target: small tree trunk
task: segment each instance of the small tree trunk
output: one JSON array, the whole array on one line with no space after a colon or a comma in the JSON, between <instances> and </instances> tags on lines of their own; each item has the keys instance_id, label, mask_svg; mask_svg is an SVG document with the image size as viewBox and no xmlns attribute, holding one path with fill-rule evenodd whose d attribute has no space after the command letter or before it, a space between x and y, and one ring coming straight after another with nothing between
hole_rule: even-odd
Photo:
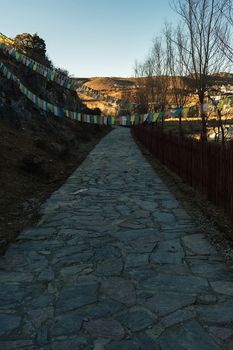
<instances>
[{"instance_id":1,"label":"small tree trunk","mask_svg":"<svg viewBox=\"0 0 233 350\"><path fill-rule=\"evenodd\" d=\"M182 136L183 136L183 132L182 121L182 111L181 109L179 116L179 135Z\"/></svg>"},{"instance_id":2,"label":"small tree trunk","mask_svg":"<svg viewBox=\"0 0 233 350\"><path fill-rule=\"evenodd\" d=\"M199 94L200 107L201 117L202 127L201 138L203 141L207 141L207 130L206 115L204 111L204 95L203 92L200 96Z\"/></svg>"},{"instance_id":3,"label":"small tree trunk","mask_svg":"<svg viewBox=\"0 0 233 350\"><path fill-rule=\"evenodd\" d=\"M225 144L225 140L224 129L221 117L221 112L218 108L217 110L218 122L219 127L221 130L222 137L222 141L221 142L223 147Z\"/></svg>"}]
</instances>

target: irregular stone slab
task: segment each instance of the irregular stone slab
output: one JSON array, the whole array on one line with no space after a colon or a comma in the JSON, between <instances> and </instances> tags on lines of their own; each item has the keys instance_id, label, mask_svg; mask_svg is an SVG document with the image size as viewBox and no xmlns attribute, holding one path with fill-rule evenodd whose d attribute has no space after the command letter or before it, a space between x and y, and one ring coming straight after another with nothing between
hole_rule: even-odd
<instances>
[{"instance_id":1,"label":"irregular stone slab","mask_svg":"<svg viewBox=\"0 0 233 350\"><path fill-rule=\"evenodd\" d=\"M115 259L121 258L121 251L118 247L112 246L108 244L107 246L103 246L96 248L95 255L95 260L98 261L102 261L106 260Z\"/></svg>"},{"instance_id":2,"label":"irregular stone slab","mask_svg":"<svg viewBox=\"0 0 233 350\"><path fill-rule=\"evenodd\" d=\"M233 333L233 329L224 327L209 327L209 331L216 339L216 337L224 341L225 341L231 337L232 337Z\"/></svg>"},{"instance_id":3,"label":"irregular stone slab","mask_svg":"<svg viewBox=\"0 0 233 350\"><path fill-rule=\"evenodd\" d=\"M39 282L40 281L44 281L44 282L48 281L52 281L54 279L54 275L55 276L53 271L51 267L48 267L40 273L38 277Z\"/></svg>"},{"instance_id":4,"label":"irregular stone slab","mask_svg":"<svg viewBox=\"0 0 233 350\"><path fill-rule=\"evenodd\" d=\"M208 334L204 330L197 321L192 321L180 326L175 329L172 329L168 331L163 335L158 339L160 339L159 344L162 350L187 350L187 349L191 350L195 350L199 349L204 350L221 350L221 349Z\"/></svg>"},{"instance_id":5,"label":"irregular stone slab","mask_svg":"<svg viewBox=\"0 0 233 350\"><path fill-rule=\"evenodd\" d=\"M53 307L49 307L45 308L35 309L30 308L25 310L26 316L24 319L23 328L24 326L24 333L29 335L30 334L36 332L40 329L43 324L53 317L54 313L54 311Z\"/></svg>"},{"instance_id":6,"label":"irregular stone slab","mask_svg":"<svg viewBox=\"0 0 233 350\"><path fill-rule=\"evenodd\" d=\"M83 320L84 316L78 311L75 311L71 312L67 313L69 314L60 315L55 318L54 323L50 331L52 337L65 336L74 334L78 334L79 331L82 325Z\"/></svg>"},{"instance_id":7,"label":"irregular stone slab","mask_svg":"<svg viewBox=\"0 0 233 350\"><path fill-rule=\"evenodd\" d=\"M82 306L87 305L93 303L97 301L97 292L98 284L93 282L94 283L81 283L63 287L58 300L56 308L58 313L62 313L66 311L73 310L81 307Z\"/></svg>"},{"instance_id":8,"label":"irregular stone slab","mask_svg":"<svg viewBox=\"0 0 233 350\"><path fill-rule=\"evenodd\" d=\"M195 303L195 296L189 295L189 294L166 292L162 292L160 293L156 293L152 298L148 299L144 302L146 307L160 316L164 316L168 314L184 307L187 306L191 305Z\"/></svg>"},{"instance_id":9,"label":"irregular stone slab","mask_svg":"<svg viewBox=\"0 0 233 350\"><path fill-rule=\"evenodd\" d=\"M124 340L126 341L116 341L112 342L109 344L105 345L104 349L107 350L120 350L118 349L125 350L139 350L139 345L134 342L129 340Z\"/></svg>"},{"instance_id":10,"label":"irregular stone slab","mask_svg":"<svg viewBox=\"0 0 233 350\"><path fill-rule=\"evenodd\" d=\"M223 280L231 280L233 277L233 273L228 269L224 263L212 261L206 261L195 259L187 259L188 264L190 268L193 273L194 274L198 276L208 278L210 281L211 279L218 280L216 279Z\"/></svg>"},{"instance_id":11,"label":"irregular stone slab","mask_svg":"<svg viewBox=\"0 0 233 350\"><path fill-rule=\"evenodd\" d=\"M36 339L38 345L43 345L48 344L49 340L49 327L45 324L43 324L38 330L37 332Z\"/></svg>"},{"instance_id":12,"label":"irregular stone slab","mask_svg":"<svg viewBox=\"0 0 233 350\"><path fill-rule=\"evenodd\" d=\"M135 229L143 229L147 227L143 224L138 224L133 222L126 221L122 222L119 226L124 228Z\"/></svg>"},{"instance_id":13,"label":"irregular stone slab","mask_svg":"<svg viewBox=\"0 0 233 350\"><path fill-rule=\"evenodd\" d=\"M33 309L39 308L43 308L49 306L51 306L53 304L54 298L53 296L48 294L46 294L42 295L36 296L32 299L28 300L25 307L27 308L31 307Z\"/></svg>"},{"instance_id":14,"label":"irregular stone slab","mask_svg":"<svg viewBox=\"0 0 233 350\"><path fill-rule=\"evenodd\" d=\"M0 279L1 283L14 282L14 283L19 282L24 283L33 281L34 276L32 273L28 272L20 271L14 272L10 272L8 271L4 272L0 271Z\"/></svg>"},{"instance_id":15,"label":"irregular stone slab","mask_svg":"<svg viewBox=\"0 0 233 350\"><path fill-rule=\"evenodd\" d=\"M207 305L214 304L218 301L218 297L217 299L216 295L208 293L209 294L201 294L197 296L196 303L199 304Z\"/></svg>"},{"instance_id":16,"label":"irregular stone slab","mask_svg":"<svg viewBox=\"0 0 233 350\"><path fill-rule=\"evenodd\" d=\"M22 301L30 291L24 289L22 285L15 283L1 283L0 292L0 309L10 309L15 308L19 305L20 305Z\"/></svg>"},{"instance_id":17,"label":"irregular stone slab","mask_svg":"<svg viewBox=\"0 0 233 350\"><path fill-rule=\"evenodd\" d=\"M171 240L162 242L160 242L152 253L150 257L150 262L153 264L170 264L179 265L183 264L183 260L185 255L183 249L181 245L180 240L176 239L175 240Z\"/></svg>"},{"instance_id":18,"label":"irregular stone slab","mask_svg":"<svg viewBox=\"0 0 233 350\"><path fill-rule=\"evenodd\" d=\"M156 220L158 223L162 223L168 225L175 223L176 219L174 215L172 213L168 213L159 211L155 211L154 213L153 211L153 215Z\"/></svg>"},{"instance_id":19,"label":"irregular stone slab","mask_svg":"<svg viewBox=\"0 0 233 350\"><path fill-rule=\"evenodd\" d=\"M86 315L91 318L100 318L104 317L109 316L124 309L125 309L125 305L110 299L102 299L98 304L90 306L88 310L85 310Z\"/></svg>"},{"instance_id":20,"label":"irregular stone slab","mask_svg":"<svg viewBox=\"0 0 233 350\"><path fill-rule=\"evenodd\" d=\"M195 235L190 235L183 237L182 238L182 242L183 240L185 246L187 249L187 250L186 254L191 255L213 255L217 254L217 252L213 246L207 241L206 237L202 234L193 234Z\"/></svg>"},{"instance_id":21,"label":"irregular stone slab","mask_svg":"<svg viewBox=\"0 0 233 350\"><path fill-rule=\"evenodd\" d=\"M142 282L141 286L145 289L156 292L163 292L164 290L169 291L185 293L190 294L196 294L202 292L209 292L209 287L208 283L205 279L198 277L191 276L167 275L158 274L157 276L148 279Z\"/></svg>"},{"instance_id":22,"label":"irregular stone slab","mask_svg":"<svg viewBox=\"0 0 233 350\"><path fill-rule=\"evenodd\" d=\"M0 336L5 336L9 334L13 331L19 327L21 319L20 317L14 315L6 314L0 314Z\"/></svg>"},{"instance_id":23,"label":"irregular stone slab","mask_svg":"<svg viewBox=\"0 0 233 350\"><path fill-rule=\"evenodd\" d=\"M119 276L121 273L123 269L123 263L122 259L110 259L99 262L97 265L96 271L97 275L106 276Z\"/></svg>"},{"instance_id":24,"label":"irregular stone slab","mask_svg":"<svg viewBox=\"0 0 233 350\"><path fill-rule=\"evenodd\" d=\"M126 258L126 259L125 269L130 269L139 267L141 268L145 268L149 263L149 255L147 254L128 254Z\"/></svg>"},{"instance_id":25,"label":"irregular stone slab","mask_svg":"<svg viewBox=\"0 0 233 350\"><path fill-rule=\"evenodd\" d=\"M130 277L130 279L132 279L135 281L142 281L151 277L153 277L157 275L154 271L148 268L142 266L142 268L140 267L136 267L129 269L125 270L124 272L124 276Z\"/></svg>"},{"instance_id":26,"label":"irregular stone slab","mask_svg":"<svg viewBox=\"0 0 233 350\"><path fill-rule=\"evenodd\" d=\"M120 323L115 320L104 320L100 319L98 320L91 320L87 322L85 322L84 327L93 338L107 338L115 340L122 340L125 334L124 330Z\"/></svg>"},{"instance_id":27,"label":"irregular stone slab","mask_svg":"<svg viewBox=\"0 0 233 350\"><path fill-rule=\"evenodd\" d=\"M152 264L153 272L154 270L155 274L164 274L173 275L171 274L180 275L190 275L190 271L187 265L184 260L184 263L182 264Z\"/></svg>"},{"instance_id":28,"label":"irregular stone slab","mask_svg":"<svg viewBox=\"0 0 233 350\"><path fill-rule=\"evenodd\" d=\"M86 338L83 336L77 336L72 339L66 338L68 339L60 339L56 341L56 339L52 341L52 344L48 347L50 348L44 348L47 350L62 350L79 349L81 346L81 348L86 345L88 344L87 338ZM43 348L41 349L43 350Z\"/></svg>"},{"instance_id":29,"label":"irregular stone slab","mask_svg":"<svg viewBox=\"0 0 233 350\"><path fill-rule=\"evenodd\" d=\"M60 270L60 278L66 280L73 279L77 278L77 276L85 274L87 274L93 271L93 265L91 264L77 264L79 265L74 265L65 267Z\"/></svg>"},{"instance_id":30,"label":"irregular stone slab","mask_svg":"<svg viewBox=\"0 0 233 350\"><path fill-rule=\"evenodd\" d=\"M136 333L136 335L134 337L135 341L138 343L141 349L152 350L160 350L158 345L156 344L155 343L153 339L146 334L144 333Z\"/></svg>"},{"instance_id":31,"label":"irregular stone slab","mask_svg":"<svg viewBox=\"0 0 233 350\"><path fill-rule=\"evenodd\" d=\"M35 348L32 340L14 340L10 341L0 341L0 349L3 350L18 350L22 349L23 350L34 350Z\"/></svg>"},{"instance_id":32,"label":"irregular stone slab","mask_svg":"<svg viewBox=\"0 0 233 350\"><path fill-rule=\"evenodd\" d=\"M197 307L197 312L202 320L207 322L210 323L218 325L225 325L230 323L233 322L233 301L232 299L221 302L216 303L218 304L210 305L202 305Z\"/></svg>"},{"instance_id":33,"label":"irregular stone slab","mask_svg":"<svg viewBox=\"0 0 233 350\"><path fill-rule=\"evenodd\" d=\"M184 322L193 318L196 316L195 312L190 310L184 309L180 310L178 310L168 315L161 320L162 325L166 328L167 328L179 323Z\"/></svg>"},{"instance_id":34,"label":"irregular stone slab","mask_svg":"<svg viewBox=\"0 0 233 350\"><path fill-rule=\"evenodd\" d=\"M210 282L211 286L216 293L232 296L233 296L233 282L229 281L213 281L215 282Z\"/></svg>"},{"instance_id":35,"label":"irregular stone slab","mask_svg":"<svg viewBox=\"0 0 233 350\"><path fill-rule=\"evenodd\" d=\"M150 326L156 321L156 317L152 317L149 313L142 309L137 309L139 310L130 310L117 316L116 317L117 320L127 328L131 330L132 332L136 332L144 329L149 327Z\"/></svg>"},{"instance_id":36,"label":"irregular stone slab","mask_svg":"<svg viewBox=\"0 0 233 350\"><path fill-rule=\"evenodd\" d=\"M101 286L101 292L107 295L113 299L122 303L130 306L135 304L136 300L136 296L135 289L132 283L131 283L127 280L117 277L112 277L114 278L110 278L102 283Z\"/></svg>"}]
</instances>

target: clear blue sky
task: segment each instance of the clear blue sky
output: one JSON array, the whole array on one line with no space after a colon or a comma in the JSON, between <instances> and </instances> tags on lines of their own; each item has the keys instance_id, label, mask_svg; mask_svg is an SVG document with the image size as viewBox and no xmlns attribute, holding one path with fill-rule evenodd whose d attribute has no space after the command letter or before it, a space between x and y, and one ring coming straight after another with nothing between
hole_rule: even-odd
<instances>
[{"instance_id":1,"label":"clear blue sky","mask_svg":"<svg viewBox=\"0 0 233 350\"><path fill-rule=\"evenodd\" d=\"M0 0L1 16L0 32L11 37L24 32L33 33L37 32L46 42L48 55L57 66L67 69L73 76L82 77L105 76L132 76L135 59L144 59L151 45L153 37L161 32L165 20L174 21L176 16L169 6L169 0Z\"/></svg>"}]
</instances>

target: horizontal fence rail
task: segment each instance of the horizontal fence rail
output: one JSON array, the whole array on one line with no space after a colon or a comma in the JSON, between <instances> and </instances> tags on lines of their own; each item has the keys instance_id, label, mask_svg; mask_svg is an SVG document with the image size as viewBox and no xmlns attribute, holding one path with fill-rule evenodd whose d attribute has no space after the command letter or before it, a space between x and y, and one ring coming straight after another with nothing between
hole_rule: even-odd
<instances>
[{"instance_id":1,"label":"horizontal fence rail","mask_svg":"<svg viewBox=\"0 0 233 350\"><path fill-rule=\"evenodd\" d=\"M165 133L160 130L146 126L140 125L134 127L133 131L138 140L162 163L183 179L187 183L205 195L207 199L218 207L224 210L231 219L233 219L233 148L224 147L219 144L204 142L185 137Z\"/></svg>"}]
</instances>

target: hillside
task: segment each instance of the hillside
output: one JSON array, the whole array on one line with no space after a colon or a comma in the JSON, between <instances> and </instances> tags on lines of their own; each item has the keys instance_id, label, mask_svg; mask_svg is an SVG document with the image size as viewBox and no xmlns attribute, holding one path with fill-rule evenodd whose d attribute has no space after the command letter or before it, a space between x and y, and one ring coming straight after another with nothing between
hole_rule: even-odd
<instances>
[{"instance_id":1,"label":"hillside","mask_svg":"<svg viewBox=\"0 0 233 350\"><path fill-rule=\"evenodd\" d=\"M132 102L136 100L135 96L138 82L143 80L145 78L134 78L106 77L95 77L91 78L82 78L84 79L76 78L75 80L83 83L87 86L93 89L98 90L105 94L121 99L125 99ZM221 72L210 77L209 82L210 87L215 91L220 89L222 85L227 86L233 86L233 74L224 72ZM108 104L102 102L97 99L89 97L84 94L79 94L80 97L86 105L90 108L100 108L103 112L107 114L114 115L117 113L114 107ZM190 96L187 103L190 104L196 103L196 99L195 96ZM168 94L171 105L175 102L172 99L171 93L168 89ZM171 90L171 82L167 83L169 84ZM188 82L188 79L185 80Z\"/></svg>"},{"instance_id":2,"label":"hillside","mask_svg":"<svg viewBox=\"0 0 233 350\"><path fill-rule=\"evenodd\" d=\"M64 88L55 82L46 79L35 71L5 54L0 49L0 63L9 70L7 77L0 71L0 253L4 251L8 243L15 239L20 232L27 226L38 219L37 215L39 207L52 192L57 189L78 166L95 145L110 129L109 127L84 123L79 123L61 116L54 115L52 106L56 105L57 110L61 108L91 114L96 112L87 108L75 92ZM18 83L12 79L14 75L28 90L28 96L22 94ZM45 111L38 107L40 99L45 101L51 110Z\"/></svg>"}]
</instances>

